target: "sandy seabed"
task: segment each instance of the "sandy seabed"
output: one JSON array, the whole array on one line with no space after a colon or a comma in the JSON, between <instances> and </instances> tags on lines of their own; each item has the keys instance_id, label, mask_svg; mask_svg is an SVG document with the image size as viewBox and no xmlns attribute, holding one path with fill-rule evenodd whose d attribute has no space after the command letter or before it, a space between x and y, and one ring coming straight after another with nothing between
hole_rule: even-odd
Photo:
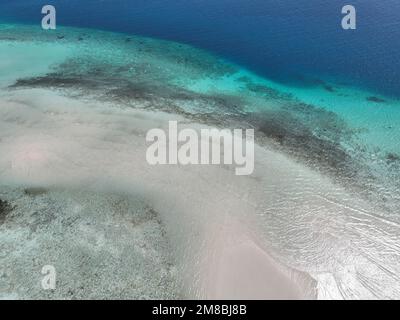
<instances>
[{"instance_id":1,"label":"sandy seabed","mask_svg":"<svg viewBox=\"0 0 400 320\"><path fill-rule=\"evenodd\" d=\"M205 126L184 119L181 115L136 110L108 104L68 98L45 90L33 89L14 92L1 99L0 121L1 135L0 150L1 198L15 209L4 210L0 230L2 267L1 294L3 298L219 298L295 299L339 297L340 289L335 281L338 264L349 259L348 252L356 249L335 230L360 218L368 213L362 209L368 206L360 200L349 199L344 189L284 155L260 146L255 149L255 173L251 176L237 177L232 166L149 166L146 161L146 131L152 128L167 128L169 119L179 120L187 127L198 129ZM309 259L309 254L314 255L315 270L301 270L301 264L289 266L275 246L270 244L267 231L276 232L279 225L281 232L274 235L283 242L293 241L286 249L293 254L292 261ZM53 263L58 272L58 288L53 293L40 289L41 266ZM349 269L344 273L357 288L357 280ZM359 268L358 262L353 252L353 263ZM320 271L321 266L333 269ZM270 221L268 215L275 215Z\"/></svg>"},{"instance_id":2,"label":"sandy seabed","mask_svg":"<svg viewBox=\"0 0 400 320\"><path fill-rule=\"evenodd\" d=\"M54 264L59 274L59 289L54 292L55 297L175 298L180 297L229 298L300 298L315 293L305 292L293 278L297 273L293 270L279 266L267 253L257 233L255 208L250 195L258 183L256 177L243 178L235 176L233 168L212 166L149 166L145 160L146 149L145 134L150 128L165 127L169 119L183 119L178 115L120 109L114 106L88 103L59 96L45 90L28 90L2 101L1 120L2 136L1 151L1 167L2 185L2 198L12 203L15 208L4 219L1 232L5 278L5 297L32 298L49 297L40 287L40 264ZM200 128L198 124L192 123L189 127Z\"/></svg>"}]
</instances>

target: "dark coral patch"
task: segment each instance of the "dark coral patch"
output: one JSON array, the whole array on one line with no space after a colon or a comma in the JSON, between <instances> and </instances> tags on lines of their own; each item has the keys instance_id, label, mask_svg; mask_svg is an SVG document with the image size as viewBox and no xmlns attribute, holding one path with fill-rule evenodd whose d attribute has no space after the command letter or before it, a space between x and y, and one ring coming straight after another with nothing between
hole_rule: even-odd
<instances>
[{"instance_id":1,"label":"dark coral patch","mask_svg":"<svg viewBox=\"0 0 400 320\"><path fill-rule=\"evenodd\" d=\"M378 97L372 96L370 97L365 98L367 99L367 101L378 103L383 103L387 102L385 100Z\"/></svg>"},{"instance_id":2,"label":"dark coral patch","mask_svg":"<svg viewBox=\"0 0 400 320\"><path fill-rule=\"evenodd\" d=\"M388 164L399 163L400 163L400 155L393 153L388 153L386 156L386 160Z\"/></svg>"},{"instance_id":3,"label":"dark coral patch","mask_svg":"<svg viewBox=\"0 0 400 320\"><path fill-rule=\"evenodd\" d=\"M26 188L24 191L25 194L31 196L37 196L45 194L49 191L48 190L44 188L36 187L32 187L30 188Z\"/></svg>"},{"instance_id":4,"label":"dark coral patch","mask_svg":"<svg viewBox=\"0 0 400 320\"><path fill-rule=\"evenodd\" d=\"M335 92L335 90L332 86L328 85L324 85L323 87L326 91L331 92Z\"/></svg>"},{"instance_id":5,"label":"dark coral patch","mask_svg":"<svg viewBox=\"0 0 400 320\"><path fill-rule=\"evenodd\" d=\"M12 207L8 202L0 199L0 225L3 224L6 219L7 215L11 212L13 208Z\"/></svg>"},{"instance_id":6,"label":"dark coral patch","mask_svg":"<svg viewBox=\"0 0 400 320\"><path fill-rule=\"evenodd\" d=\"M347 172L348 166L350 162L351 156L344 151L340 144L338 136L335 139L324 137L320 133L324 131L308 125L301 120L295 117L286 111L272 111L253 117L251 121L259 131L269 138L275 141L288 152L296 156L305 160L314 166L327 169L334 172L351 173L351 171ZM325 121L324 114L320 114L321 118L317 124L322 125ZM335 130L340 131L340 123ZM327 114L328 118L331 116Z\"/></svg>"}]
</instances>

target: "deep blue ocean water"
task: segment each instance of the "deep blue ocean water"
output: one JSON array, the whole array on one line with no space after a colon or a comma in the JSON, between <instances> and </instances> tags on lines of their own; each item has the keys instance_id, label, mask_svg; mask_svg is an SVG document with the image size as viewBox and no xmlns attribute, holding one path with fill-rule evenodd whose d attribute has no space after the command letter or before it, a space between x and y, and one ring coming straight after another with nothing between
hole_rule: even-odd
<instances>
[{"instance_id":1,"label":"deep blue ocean water","mask_svg":"<svg viewBox=\"0 0 400 320\"><path fill-rule=\"evenodd\" d=\"M183 42L208 50L247 67L260 74L278 81L296 86L315 85L315 79L327 77L336 79L341 82L357 85L385 94L400 97L400 0L353 0L349 1L335 0L139 0L51 0L45 2L37 0L0 0L0 19L16 22L34 23L41 24L41 8L45 3L56 6L58 23L63 25L94 28L131 33ZM353 4L357 10L357 30L342 30L341 25L341 8L346 4Z\"/></svg>"}]
</instances>

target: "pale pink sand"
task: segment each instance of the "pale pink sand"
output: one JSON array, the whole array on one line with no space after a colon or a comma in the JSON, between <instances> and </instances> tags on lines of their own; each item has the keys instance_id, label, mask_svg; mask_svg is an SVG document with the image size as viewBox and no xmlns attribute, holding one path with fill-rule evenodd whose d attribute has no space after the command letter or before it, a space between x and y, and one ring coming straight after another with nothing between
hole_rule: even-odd
<instances>
[{"instance_id":1,"label":"pale pink sand","mask_svg":"<svg viewBox=\"0 0 400 320\"><path fill-rule=\"evenodd\" d=\"M291 276L296 272L286 268L274 261L268 253L262 248L262 244L258 244L256 234L252 233L245 223L232 219L226 226L221 226L220 231L216 238L211 242L214 261L208 260L208 269L206 285L207 298L212 299L230 299L234 300L241 299L298 299L313 298L313 292L305 292Z\"/></svg>"},{"instance_id":2,"label":"pale pink sand","mask_svg":"<svg viewBox=\"0 0 400 320\"><path fill-rule=\"evenodd\" d=\"M299 299L304 298L299 287L281 271L274 261L259 247L254 242L248 241L236 246L225 250L221 255L218 268L216 271L214 293L216 295L209 298L224 299Z\"/></svg>"}]
</instances>

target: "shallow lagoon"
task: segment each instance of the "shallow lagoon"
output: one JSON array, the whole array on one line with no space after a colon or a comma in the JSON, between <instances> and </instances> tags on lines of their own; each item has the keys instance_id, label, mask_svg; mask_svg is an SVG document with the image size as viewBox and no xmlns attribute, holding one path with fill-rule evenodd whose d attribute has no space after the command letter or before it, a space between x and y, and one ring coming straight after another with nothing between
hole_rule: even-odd
<instances>
[{"instance_id":1,"label":"shallow lagoon","mask_svg":"<svg viewBox=\"0 0 400 320\"><path fill-rule=\"evenodd\" d=\"M77 201L73 193L62 194L63 201L74 201L79 208L84 203L94 203L92 192L110 192L104 184L110 183L117 194L134 194L154 208L166 230L160 231L156 225L153 253L164 258L166 275L174 283L166 295L192 297L208 297L208 283L213 281L191 265L201 264L203 257L187 257L188 248L181 244L184 238L191 250L199 233L200 238L215 234L207 228L226 219L256 219L257 239L285 268L292 268L307 294L321 297L397 297L395 257L399 246L398 227L399 191L398 178L400 161L397 143L399 135L399 102L383 95L371 100L376 94L325 80L314 79L314 85L302 88L283 85L260 77L243 68L208 53L183 44L129 35L84 29L60 27L56 33L43 33L40 29L27 25L2 24L0 28L2 67L0 72L2 108L1 151L2 196L13 204L27 200L25 207L44 206L41 201L50 202L59 196L57 189L89 189L90 193ZM259 148L257 178L238 182L228 177L227 172L215 170L212 185L218 190L209 203L203 203L206 187L200 182L211 173L174 170L149 173L140 161L141 137L149 119L148 112L156 117L149 123L162 126L166 119L178 116L187 123L224 127L255 127ZM23 192L24 188L38 186L56 191L32 204ZM177 194L185 192L176 186L164 195L161 190L178 179L189 189L186 200ZM197 276L195 283L180 289L177 273ZM166 248L157 249L165 234L177 254L169 258ZM178 233L175 229L177 215L185 227ZM6 222L2 235L10 243L10 233ZM111 151L118 155L116 163L105 155ZM101 168L106 178L99 178L94 166ZM153 285L150 297L157 297L157 284ZM217 218L210 215L220 213L224 205L229 209ZM130 172L121 183L116 183L123 172ZM145 288L132 295L139 297L147 292ZM149 179L141 191L140 183ZM18 213L23 215L27 213L17 207ZM91 204L88 211L96 212ZM206 250L205 258L213 251ZM199 204L192 212L193 203ZM131 122L132 111L136 120ZM146 270L145 265L136 270ZM28 293L18 292L22 297Z\"/></svg>"}]
</instances>

